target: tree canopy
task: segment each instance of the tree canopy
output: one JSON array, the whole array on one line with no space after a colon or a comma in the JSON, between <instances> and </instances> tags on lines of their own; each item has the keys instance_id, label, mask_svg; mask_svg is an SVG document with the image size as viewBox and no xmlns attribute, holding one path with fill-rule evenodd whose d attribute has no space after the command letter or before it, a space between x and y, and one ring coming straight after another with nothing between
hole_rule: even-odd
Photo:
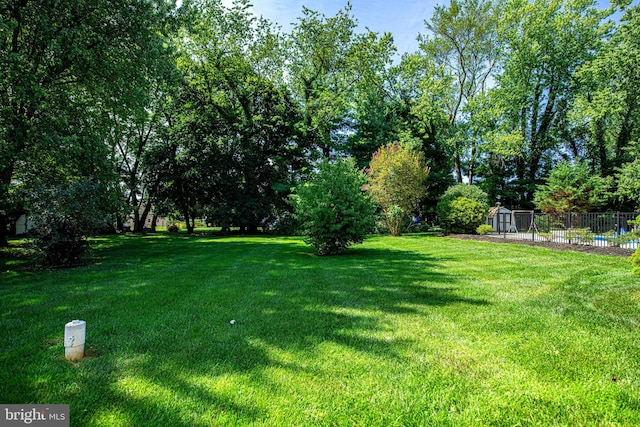
<instances>
[{"instance_id":1,"label":"tree canopy","mask_svg":"<svg viewBox=\"0 0 640 427\"><path fill-rule=\"evenodd\" d=\"M11 0L0 4L0 244L6 245L10 226L21 213L37 214L36 189L48 188L51 195L77 182L91 182L101 191L121 194L110 215L119 227L130 217L136 231L142 231L149 216L170 215L183 220L192 232L197 218L226 229L234 226L247 233L269 228L291 215L290 191L312 175L322 159L350 157L364 170L378 148L397 141L419 148L420 157L431 169L425 180L429 192L415 192L411 207L419 217L434 215L439 197L455 182L481 186L492 203L498 198L511 208L548 208L547 201L558 197L547 191L561 171L578 164L577 174L610 184L613 197L580 204L581 208L626 209L638 206L638 146L640 139L639 6L618 3L603 11L590 0L453 0L436 8L419 37L420 49L394 61L394 36L361 29L349 3L332 17L304 7L289 32L253 14L248 0L237 0L229 7L219 0L185 0L179 3L160 0L31 1Z\"/></svg>"}]
</instances>

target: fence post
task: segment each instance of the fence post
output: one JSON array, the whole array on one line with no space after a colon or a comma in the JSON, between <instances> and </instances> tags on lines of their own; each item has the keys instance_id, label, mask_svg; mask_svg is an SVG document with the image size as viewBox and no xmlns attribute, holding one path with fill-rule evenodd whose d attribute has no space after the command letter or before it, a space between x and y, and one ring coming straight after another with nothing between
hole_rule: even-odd
<instances>
[{"instance_id":1,"label":"fence post","mask_svg":"<svg viewBox=\"0 0 640 427\"><path fill-rule=\"evenodd\" d=\"M620 213L621 212L617 211L616 216L616 235L619 236L620 234Z\"/></svg>"},{"instance_id":2,"label":"fence post","mask_svg":"<svg viewBox=\"0 0 640 427\"><path fill-rule=\"evenodd\" d=\"M533 210L531 213L531 227L532 237L532 241L535 241L535 227L536 229L535 222L535 214Z\"/></svg>"},{"instance_id":3,"label":"fence post","mask_svg":"<svg viewBox=\"0 0 640 427\"><path fill-rule=\"evenodd\" d=\"M512 213L511 212L509 219L509 230L510 232L511 222L514 218ZM507 232L507 227L503 227L503 238L507 239L506 238Z\"/></svg>"}]
</instances>

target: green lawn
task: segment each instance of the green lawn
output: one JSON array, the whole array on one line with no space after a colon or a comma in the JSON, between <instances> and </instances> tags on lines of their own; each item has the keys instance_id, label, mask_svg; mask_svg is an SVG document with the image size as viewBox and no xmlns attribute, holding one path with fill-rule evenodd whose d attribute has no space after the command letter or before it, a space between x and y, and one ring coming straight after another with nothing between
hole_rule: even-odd
<instances>
[{"instance_id":1,"label":"green lawn","mask_svg":"<svg viewBox=\"0 0 640 427\"><path fill-rule=\"evenodd\" d=\"M97 240L91 265L70 270L42 271L26 270L19 260L0 258L0 403L70 403L72 426L346 425L381 426L441 425L464 426L497 425L640 425L640 280L632 276L628 259L527 247L422 236L374 237L338 257L317 257L300 239L272 237L204 237L162 234L143 236L116 236ZM63 325L74 318L86 320L88 357L75 364L64 359Z\"/></svg>"}]
</instances>

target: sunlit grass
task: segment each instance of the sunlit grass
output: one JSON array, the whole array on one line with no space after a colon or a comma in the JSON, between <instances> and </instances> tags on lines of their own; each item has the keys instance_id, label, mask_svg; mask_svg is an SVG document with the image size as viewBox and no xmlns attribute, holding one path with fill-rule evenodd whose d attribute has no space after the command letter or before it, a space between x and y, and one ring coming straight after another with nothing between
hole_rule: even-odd
<instances>
[{"instance_id":1,"label":"sunlit grass","mask_svg":"<svg viewBox=\"0 0 640 427\"><path fill-rule=\"evenodd\" d=\"M318 257L298 238L188 236L182 234L104 237L96 241L92 265L69 270L37 271L5 262L0 277L0 401L6 403L70 403L72 426L346 425L639 425L640 417L640 281L633 277L626 259L519 246L419 236L375 237L337 257ZM77 318L87 321L87 358L75 363L64 361L63 324Z\"/></svg>"}]
</instances>

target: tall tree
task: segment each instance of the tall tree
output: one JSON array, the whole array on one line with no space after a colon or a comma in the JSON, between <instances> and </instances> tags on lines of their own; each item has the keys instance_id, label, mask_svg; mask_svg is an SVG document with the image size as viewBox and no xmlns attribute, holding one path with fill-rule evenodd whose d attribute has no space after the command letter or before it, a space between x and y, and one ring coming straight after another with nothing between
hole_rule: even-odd
<instances>
[{"instance_id":1,"label":"tall tree","mask_svg":"<svg viewBox=\"0 0 640 427\"><path fill-rule=\"evenodd\" d=\"M121 190L128 206L126 214L132 216L134 227L133 232L142 232L153 207L152 200L156 195L162 182L159 174L154 173L153 169L147 167L149 162L148 155L151 148L159 143L157 140L162 137L163 129L166 125L165 114L171 104L170 100L180 82L175 63L175 58L167 52L162 65L148 86L147 101L142 105L126 108L118 106L110 111L105 112L110 120L109 142L113 148L116 169L120 177Z\"/></svg>"},{"instance_id":2,"label":"tall tree","mask_svg":"<svg viewBox=\"0 0 640 427\"><path fill-rule=\"evenodd\" d=\"M431 35L419 36L421 51L435 63L443 77L449 80L450 86L446 104L449 126L449 140L453 150L454 171L458 183L463 183L463 175L467 176L469 183L473 183L478 155L477 138L470 134L468 123L473 112L464 108L477 96L486 93L497 66L501 53L497 30L500 13L499 3L491 0L452 0L448 6L436 6L432 18L424 24ZM463 163L466 158L467 165L466 171Z\"/></svg>"},{"instance_id":3,"label":"tall tree","mask_svg":"<svg viewBox=\"0 0 640 427\"><path fill-rule=\"evenodd\" d=\"M449 98L450 80L440 74L437 65L424 55L411 54L403 56L401 63L395 70L394 92L400 111L401 123L398 140L408 143L421 146L425 157L425 161L431 170L425 183L428 189L427 195L420 203L422 214L433 218L438 199L455 180L452 174L453 166L453 151L447 140L447 131L450 125L446 111L446 104Z\"/></svg>"},{"instance_id":4,"label":"tall tree","mask_svg":"<svg viewBox=\"0 0 640 427\"><path fill-rule=\"evenodd\" d=\"M624 7L620 22L611 38L605 43L596 56L577 73L582 89L571 114L577 130L584 129L586 143L582 149L583 155L589 159L593 167L604 176L610 176L626 162L633 160L626 148L634 141L640 141L640 70L638 66L640 62L640 4L628 8Z\"/></svg>"},{"instance_id":5,"label":"tall tree","mask_svg":"<svg viewBox=\"0 0 640 427\"><path fill-rule=\"evenodd\" d=\"M177 113L173 118L168 154L172 159L174 177L170 177L175 201L185 217L195 215L188 210L197 206L208 219L224 227L237 226L244 230L254 232L260 225L266 225L278 211L286 207L286 198L296 175L305 166L306 148L294 137L299 119L296 107L286 90L275 83L273 58L279 55L279 43L269 23L250 15L248 1L237 1L229 10L216 1L185 2L186 12L193 17L179 35L180 54L179 65L185 77L185 84L176 104Z\"/></svg>"},{"instance_id":6,"label":"tall tree","mask_svg":"<svg viewBox=\"0 0 640 427\"><path fill-rule=\"evenodd\" d=\"M399 64L393 65L377 74L381 85L368 85L359 90L355 106L352 127L354 131L349 138L348 150L357 160L362 167L367 166L372 156L380 146L399 141L409 146L421 147L425 160L432 170L424 183L430 189L420 204L421 214L432 214L440 195L453 183L451 153L443 136L448 126L445 104L448 92L449 82L439 76L432 61L423 55L413 54L405 54Z\"/></svg>"},{"instance_id":7,"label":"tall tree","mask_svg":"<svg viewBox=\"0 0 640 427\"><path fill-rule=\"evenodd\" d=\"M390 34L380 36L368 30L364 33L356 33L357 21L351 14L351 6L348 2L346 7L338 12L335 16L329 17L305 7L287 40L287 73L289 84L296 100L301 106L303 114L303 136L309 145L315 147L321 156L329 157L345 148L347 130L351 123L349 119L353 116L355 102L372 95L371 91L367 92L364 88L380 88L381 82L378 78L378 74L391 60L391 56L395 51Z\"/></svg>"},{"instance_id":8,"label":"tall tree","mask_svg":"<svg viewBox=\"0 0 640 427\"><path fill-rule=\"evenodd\" d=\"M496 135L519 135L520 144L517 154L511 158L515 162L516 190L520 197L516 203L523 206L531 206L535 186L561 156L557 148L571 136L564 132L568 111L577 93L576 81L574 77L575 71L589 60L597 49L601 35L600 24L603 14L595 8L592 0L567 1L563 0L510 0L505 6L500 32L505 45L506 59L503 72L497 79L497 86L491 95L498 127Z\"/></svg>"},{"instance_id":9,"label":"tall tree","mask_svg":"<svg viewBox=\"0 0 640 427\"><path fill-rule=\"evenodd\" d=\"M91 174L90 168L104 162L109 150L105 149L106 127L102 109L117 104L134 104L144 98L146 78L158 53L163 49L157 23L169 12L171 5L162 1L118 0L77 1L73 0L11 0L0 4L0 164L0 245L7 245L6 238L11 189L19 178L19 185L29 185L29 178L37 175L26 170L37 170L40 179L57 178L64 180L70 175Z\"/></svg>"}]
</instances>

